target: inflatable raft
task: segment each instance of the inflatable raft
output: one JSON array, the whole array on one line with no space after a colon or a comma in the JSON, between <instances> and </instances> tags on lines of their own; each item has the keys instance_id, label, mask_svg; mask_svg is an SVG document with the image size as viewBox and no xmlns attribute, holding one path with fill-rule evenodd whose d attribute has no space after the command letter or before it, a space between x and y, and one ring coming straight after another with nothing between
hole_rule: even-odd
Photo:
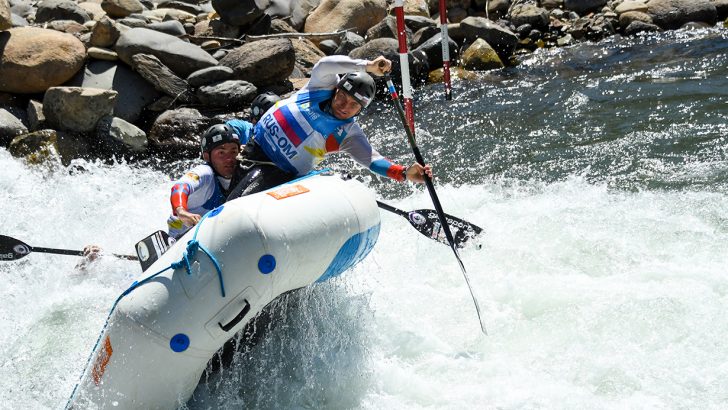
<instances>
[{"instance_id":1,"label":"inflatable raft","mask_svg":"<svg viewBox=\"0 0 728 410\"><path fill-rule=\"evenodd\" d=\"M187 233L142 274L139 280L118 298L86 368L68 403L68 408L173 409L185 403L191 396L208 362L218 349L263 308L281 294L337 275L348 269L367 255L377 240L380 227L380 214L373 194L358 181L318 174L300 179L264 192L231 201L208 213L196 227Z\"/></svg>"}]
</instances>

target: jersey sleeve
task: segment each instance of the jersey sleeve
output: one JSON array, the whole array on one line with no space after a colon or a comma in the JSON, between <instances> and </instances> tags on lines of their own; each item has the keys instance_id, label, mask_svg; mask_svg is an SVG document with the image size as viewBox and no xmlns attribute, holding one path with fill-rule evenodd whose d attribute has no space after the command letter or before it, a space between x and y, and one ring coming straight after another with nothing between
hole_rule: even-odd
<instances>
[{"instance_id":1,"label":"jersey sleeve","mask_svg":"<svg viewBox=\"0 0 728 410\"><path fill-rule=\"evenodd\" d=\"M249 141L253 134L253 124L247 121L234 119L226 122L235 132L238 136L241 144L244 145Z\"/></svg>"},{"instance_id":2,"label":"jersey sleeve","mask_svg":"<svg viewBox=\"0 0 728 410\"><path fill-rule=\"evenodd\" d=\"M404 174L406 167L394 163L380 154L372 147L361 129L357 124L353 124L347 136L341 143L340 150L347 152L351 157L361 165L367 168L373 173L399 181L405 181Z\"/></svg>"},{"instance_id":3,"label":"jersey sleeve","mask_svg":"<svg viewBox=\"0 0 728 410\"><path fill-rule=\"evenodd\" d=\"M330 89L334 87L339 80L338 75L349 72L358 71L365 72L368 61L359 59L353 59L347 56L339 55L322 57L314 66L311 72L311 78L302 90L308 90L324 88Z\"/></svg>"},{"instance_id":4,"label":"jersey sleeve","mask_svg":"<svg viewBox=\"0 0 728 410\"><path fill-rule=\"evenodd\" d=\"M176 208L182 206L186 211L188 208L187 203L190 195L201 186L205 179L213 178L214 174L211 172L211 168L207 165L200 165L189 170L173 184L170 196L170 201L172 208L173 215L176 215Z\"/></svg>"}]
</instances>

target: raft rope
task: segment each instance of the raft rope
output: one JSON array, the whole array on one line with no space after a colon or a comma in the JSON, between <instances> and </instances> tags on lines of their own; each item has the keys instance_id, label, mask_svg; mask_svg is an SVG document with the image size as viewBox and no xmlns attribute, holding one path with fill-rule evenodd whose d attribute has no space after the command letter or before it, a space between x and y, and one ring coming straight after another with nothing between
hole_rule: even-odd
<instances>
[{"instance_id":1,"label":"raft rope","mask_svg":"<svg viewBox=\"0 0 728 410\"><path fill-rule=\"evenodd\" d=\"M183 252L181 260L172 263L167 267L139 281L133 282L130 287L123 292L114 302L105 321L104 325L79 378L65 407L66 410L71 408L72 401L94 355L101 342L106 329L115 310L120 301L134 290L143 284L148 282L157 276L170 269L176 270L184 268L188 276L192 275L191 266L191 261L194 257L198 249L208 256L215 268L220 282L221 295L225 298L225 292L223 279L220 265L215 256L202 245L199 242L196 238L203 221L211 214L214 216L218 214L220 208L217 208L205 214L197 224L192 238L187 244L186 248Z\"/></svg>"}]
</instances>

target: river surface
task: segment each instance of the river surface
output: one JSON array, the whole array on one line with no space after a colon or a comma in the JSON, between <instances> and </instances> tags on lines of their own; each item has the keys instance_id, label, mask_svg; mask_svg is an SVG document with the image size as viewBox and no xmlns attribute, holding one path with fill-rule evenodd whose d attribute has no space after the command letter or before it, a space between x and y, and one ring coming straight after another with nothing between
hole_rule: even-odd
<instances>
[{"instance_id":1,"label":"river surface","mask_svg":"<svg viewBox=\"0 0 728 410\"><path fill-rule=\"evenodd\" d=\"M277 304L280 320L248 354L235 356L232 364L204 379L185 409L289 408L596 409L716 409L728 407L728 197L728 30L715 28L608 40L555 50L543 50L523 58L517 67L481 74L476 81L454 81L453 101L445 102L439 84L417 90L415 98L418 145L435 169L438 195L446 211L485 228L481 249L467 248L460 251L490 335L482 335L470 295L451 249L419 235L403 218L384 212L379 242L362 264L333 280L292 293ZM136 263L105 256L85 272L74 269L79 258L34 253L19 261L0 263L0 409L62 408L79 378L112 303L140 272ZM0 149L0 232L36 246L77 249L94 242L109 252L133 253L133 244L153 231L165 228L170 182L188 163L158 165L77 161L68 167L29 166ZM389 101L376 102L360 120L375 146L391 159L409 163L413 160L397 116ZM355 174L384 200L403 209L432 208L429 196L420 187L394 183L355 169ZM351 159L340 157L325 164L339 171L355 168Z\"/></svg>"}]
</instances>

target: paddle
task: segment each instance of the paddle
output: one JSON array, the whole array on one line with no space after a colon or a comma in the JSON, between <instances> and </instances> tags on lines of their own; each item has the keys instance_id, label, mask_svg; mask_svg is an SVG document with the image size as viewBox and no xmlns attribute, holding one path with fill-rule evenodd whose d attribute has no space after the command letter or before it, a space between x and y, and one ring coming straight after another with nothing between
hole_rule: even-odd
<instances>
[{"instance_id":1,"label":"paddle","mask_svg":"<svg viewBox=\"0 0 728 410\"><path fill-rule=\"evenodd\" d=\"M78 256L84 256L84 252L80 250L73 250L38 247L32 247L17 239L4 235L0 235L0 261L8 261L20 259L32 252L49 253L54 254ZM137 256L112 254L114 256L118 258L130 260L138 260Z\"/></svg>"},{"instance_id":2,"label":"paddle","mask_svg":"<svg viewBox=\"0 0 728 410\"><path fill-rule=\"evenodd\" d=\"M458 262L472 297L476 309L482 332L487 335L487 331L484 324L481 316L479 304L473 292L467 272L458 252L455 240L450 229L448 222L437 195L431 178L425 173L423 177L429 194L435 207L437 216L443 232ZM417 146L414 134L414 130L410 128L404 110L399 101L397 93L389 73L385 73L385 77L390 94L392 100L404 126L408 141L418 163L423 166L426 164Z\"/></svg>"},{"instance_id":3,"label":"paddle","mask_svg":"<svg viewBox=\"0 0 728 410\"><path fill-rule=\"evenodd\" d=\"M383 202L377 201L379 207L386 210L401 216L408 220L412 226L420 233L429 238L435 240L444 244L449 245L436 210L428 209L421 209L410 211L405 211L394 207ZM445 214L451 232L455 232L453 236L455 245L459 248L464 247L467 241L478 236L482 232L482 228L461 219L448 214ZM480 250L480 245L476 243L476 248Z\"/></svg>"}]
</instances>

